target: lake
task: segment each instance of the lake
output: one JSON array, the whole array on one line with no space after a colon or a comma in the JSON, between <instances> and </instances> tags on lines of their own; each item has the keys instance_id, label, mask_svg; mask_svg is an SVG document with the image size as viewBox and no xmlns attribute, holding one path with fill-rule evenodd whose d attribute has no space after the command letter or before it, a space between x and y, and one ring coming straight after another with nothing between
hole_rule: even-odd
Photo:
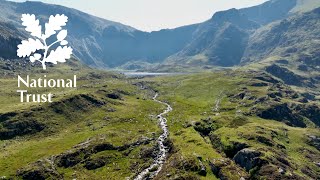
<instances>
[{"instance_id":1,"label":"lake","mask_svg":"<svg viewBox=\"0 0 320 180\"><path fill-rule=\"evenodd\" d=\"M165 73L149 72L119 72L121 73L125 75L125 76L132 77L141 77L156 76L168 76L173 75L186 74L184 73Z\"/></svg>"}]
</instances>

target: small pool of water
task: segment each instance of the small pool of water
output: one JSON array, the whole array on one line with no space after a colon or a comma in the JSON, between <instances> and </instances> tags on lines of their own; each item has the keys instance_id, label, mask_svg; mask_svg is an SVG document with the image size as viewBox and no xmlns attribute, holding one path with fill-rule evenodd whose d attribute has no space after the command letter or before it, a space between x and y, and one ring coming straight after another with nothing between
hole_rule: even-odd
<instances>
[{"instance_id":1,"label":"small pool of water","mask_svg":"<svg viewBox=\"0 0 320 180\"><path fill-rule=\"evenodd\" d=\"M165 73L149 72L121 72L119 73L126 75L124 76L133 77L140 77L155 76L167 76L174 75L185 74L183 73Z\"/></svg>"}]
</instances>

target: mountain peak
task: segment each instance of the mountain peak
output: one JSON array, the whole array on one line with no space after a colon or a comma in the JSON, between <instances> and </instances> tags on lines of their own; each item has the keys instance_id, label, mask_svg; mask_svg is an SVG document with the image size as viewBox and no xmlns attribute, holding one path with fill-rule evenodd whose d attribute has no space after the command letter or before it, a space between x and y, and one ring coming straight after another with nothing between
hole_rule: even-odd
<instances>
[{"instance_id":1,"label":"mountain peak","mask_svg":"<svg viewBox=\"0 0 320 180\"><path fill-rule=\"evenodd\" d=\"M225 11L221 11L217 12L212 16L211 21L220 22L231 22L238 19L238 18L242 16L238 9L233 8Z\"/></svg>"},{"instance_id":2,"label":"mountain peak","mask_svg":"<svg viewBox=\"0 0 320 180\"><path fill-rule=\"evenodd\" d=\"M289 13L297 4L297 0L273 0L263 3L263 4L247 8L241 9L241 12L245 14L249 19L254 21L260 24L260 25L264 25L269 23L273 21L279 20L285 18Z\"/></svg>"},{"instance_id":3,"label":"mountain peak","mask_svg":"<svg viewBox=\"0 0 320 180\"><path fill-rule=\"evenodd\" d=\"M218 24L221 25L225 23L231 23L243 29L253 29L258 27L258 24L255 23L249 20L248 17L239 10L234 8L224 11L221 11L214 14L210 21L212 23Z\"/></svg>"}]
</instances>

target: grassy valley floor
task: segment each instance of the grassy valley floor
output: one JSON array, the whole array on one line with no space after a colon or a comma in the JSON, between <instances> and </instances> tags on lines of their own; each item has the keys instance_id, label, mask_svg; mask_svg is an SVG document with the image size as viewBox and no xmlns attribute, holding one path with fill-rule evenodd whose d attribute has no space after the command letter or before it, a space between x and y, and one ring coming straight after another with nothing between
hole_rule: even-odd
<instances>
[{"instance_id":1,"label":"grassy valley floor","mask_svg":"<svg viewBox=\"0 0 320 180\"><path fill-rule=\"evenodd\" d=\"M132 179L152 163L158 152L156 140L161 133L156 116L167 107L152 100L154 93L159 92L159 100L169 103L174 110L166 115L170 137L165 143L168 148L168 157L161 171L155 179L258 179L263 178L270 179L316 179L320 176L319 165L320 161L319 142L319 120L320 112L317 98L308 98L302 92L298 93L266 73L225 70L213 73L205 73L146 78L127 78L116 74L95 70L75 64L50 68L49 72L37 72L39 76L48 73L51 78L67 78L77 73L78 87L74 89L50 89L55 94L53 103L47 104L19 103L19 95L16 91L16 76L20 73L17 69L16 74L8 74L2 78L0 118L0 178L8 179ZM49 89L38 89L46 93Z\"/></svg>"}]
</instances>

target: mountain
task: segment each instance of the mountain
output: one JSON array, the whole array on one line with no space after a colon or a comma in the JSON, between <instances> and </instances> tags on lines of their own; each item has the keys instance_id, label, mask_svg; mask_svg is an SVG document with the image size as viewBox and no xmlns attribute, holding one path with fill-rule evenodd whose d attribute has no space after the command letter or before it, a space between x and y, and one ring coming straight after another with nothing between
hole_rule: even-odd
<instances>
[{"instance_id":1,"label":"mountain","mask_svg":"<svg viewBox=\"0 0 320 180\"><path fill-rule=\"evenodd\" d=\"M241 9L241 13L245 14L248 18L260 24L260 25L264 25L269 23L283 18L287 16L292 9L297 5L297 0L270 0L260 5L247 8Z\"/></svg>"},{"instance_id":2,"label":"mountain","mask_svg":"<svg viewBox=\"0 0 320 180\"><path fill-rule=\"evenodd\" d=\"M248 55L248 46L252 45L253 38L251 37L255 32L268 27L270 23L282 20L289 17L309 11L317 7L320 7L320 3L315 0L271 0L257 6L237 10L233 9L215 13L211 19L199 25L196 31L195 31L191 42L179 52L167 58L165 65L173 65L189 64L189 66L209 65L218 66L223 66L227 67L239 65L242 60L244 55ZM260 49L260 51L255 53L265 52L264 49ZM262 46L258 46L257 49ZM272 48L267 45L265 46Z\"/></svg>"},{"instance_id":3,"label":"mountain","mask_svg":"<svg viewBox=\"0 0 320 180\"><path fill-rule=\"evenodd\" d=\"M21 25L21 14L26 13L31 13L39 17L42 23L46 22L49 16L53 14L65 14L70 18L67 27L69 33L68 40L74 50L74 55L84 63L93 67L108 68L113 68L117 67L130 69L159 68L164 71L174 67L192 68L197 67L211 67L215 66L230 67L257 61L265 56L266 50L273 48L274 44L265 44L272 40L267 38L262 44L268 47L262 48L259 46L253 47L258 36L267 31L267 29L284 19L307 13L320 5L319 0L270 0L260 5L242 9L232 9L215 13L212 18L202 23L181 27L174 29L168 29L152 32L144 32L122 24L93 16L74 9L56 5L47 4L39 2L29 2L19 3L0 0L0 21L3 34L11 33L11 37L16 39L8 41L4 40L0 43L3 52L0 56L3 58L10 58L15 57L15 48L21 39L27 38L28 35ZM255 58L255 60L248 60L248 58ZM300 28L298 26L288 28ZM12 27L9 31L7 27ZM270 37L267 34L265 38ZM247 57L253 55L253 57Z\"/></svg>"},{"instance_id":4,"label":"mountain","mask_svg":"<svg viewBox=\"0 0 320 180\"><path fill-rule=\"evenodd\" d=\"M2 0L0 3L0 21L11 25L17 28L22 35L25 31L21 25L21 14L25 13L34 14L41 19L42 23L46 22L50 15L60 14L64 14L70 18L67 27L69 33L68 40L73 48L75 56L88 65L98 67L111 67L118 66L132 60L145 60L151 62L159 61L180 50L189 40L193 31L198 25L193 25L170 30L163 30L149 33L140 31L128 26L93 16L74 9L61 6L29 1L22 3L11 2Z\"/></svg>"},{"instance_id":5,"label":"mountain","mask_svg":"<svg viewBox=\"0 0 320 180\"><path fill-rule=\"evenodd\" d=\"M251 36L243 57L241 61L242 65L260 64L260 66L265 67L268 72L283 80L288 84L306 87L311 87L319 83L320 67L320 23L320 7L310 12L299 14L261 28L259 29Z\"/></svg>"},{"instance_id":6,"label":"mountain","mask_svg":"<svg viewBox=\"0 0 320 180\"><path fill-rule=\"evenodd\" d=\"M247 44L248 39L250 31L255 29L260 26L254 22L249 20L245 15L241 14L239 10L233 9L229 10L216 13L214 15L210 20L201 24L194 33L192 41L181 51L174 56L169 58L173 59L174 62L176 59L184 61L185 57L190 57L201 54L207 58L206 62L221 66L232 66L238 64L241 59L244 50Z\"/></svg>"},{"instance_id":7,"label":"mountain","mask_svg":"<svg viewBox=\"0 0 320 180\"><path fill-rule=\"evenodd\" d=\"M23 38L24 36L23 34L19 32L19 30L15 28L12 24L9 24L4 22L0 22L0 53L2 58L10 59L16 57L16 53L17 45L20 44L22 36Z\"/></svg>"},{"instance_id":8,"label":"mountain","mask_svg":"<svg viewBox=\"0 0 320 180\"><path fill-rule=\"evenodd\" d=\"M307 64L314 65L320 65L317 57L319 56L320 34L320 7L310 12L294 16L258 29L250 38L249 43L244 56L241 63L247 63L255 61L259 61L273 56L279 56L283 59L288 59L297 61L300 60Z\"/></svg>"}]
</instances>

